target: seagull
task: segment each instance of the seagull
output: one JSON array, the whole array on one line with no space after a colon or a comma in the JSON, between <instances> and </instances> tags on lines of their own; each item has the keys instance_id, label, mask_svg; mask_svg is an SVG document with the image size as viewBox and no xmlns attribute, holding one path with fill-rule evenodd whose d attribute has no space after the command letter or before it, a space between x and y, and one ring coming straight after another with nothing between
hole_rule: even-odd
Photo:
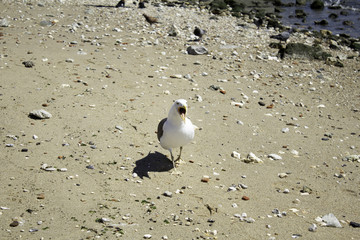
<instances>
[{"instance_id":1,"label":"seagull","mask_svg":"<svg viewBox=\"0 0 360 240\"><path fill-rule=\"evenodd\" d=\"M258 30L262 25L263 23L263 19L261 18L257 18L259 19L254 18L253 23L257 26Z\"/></svg>"},{"instance_id":2,"label":"seagull","mask_svg":"<svg viewBox=\"0 0 360 240\"><path fill-rule=\"evenodd\" d=\"M155 23L160 23L156 17L152 17L147 15L144 13L143 15L148 23L151 25Z\"/></svg>"},{"instance_id":3,"label":"seagull","mask_svg":"<svg viewBox=\"0 0 360 240\"><path fill-rule=\"evenodd\" d=\"M284 41L286 44L286 42L289 38L290 37L290 33L288 31L284 31L286 32L283 32L277 35L271 35L270 38L276 39L281 41L279 42Z\"/></svg>"},{"instance_id":4,"label":"seagull","mask_svg":"<svg viewBox=\"0 0 360 240\"><path fill-rule=\"evenodd\" d=\"M199 37L199 40L203 38L201 37L208 31L198 28L199 27L195 27L195 29L193 33L195 33L193 34Z\"/></svg>"},{"instance_id":5,"label":"seagull","mask_svg":"<svg viewBox=\"0 0 360 240\"><path fill-rule=\"evenodd\" d=\"M162 119L158 125L157 136L161 146L165 149L169 151L171 155L171 159L173 163L174 171L172 174L182 174L176 170L175 162L181 159L181 155L183 146L191 142L194 138L195 130L196 126L192 124L191 120L186 116L188 108L186 99L179 99L175 101L170 110L167 118ZM176 148L180 146L180 153L177 159L174 160L172 149Z\"/></svg>"}]
</instances>

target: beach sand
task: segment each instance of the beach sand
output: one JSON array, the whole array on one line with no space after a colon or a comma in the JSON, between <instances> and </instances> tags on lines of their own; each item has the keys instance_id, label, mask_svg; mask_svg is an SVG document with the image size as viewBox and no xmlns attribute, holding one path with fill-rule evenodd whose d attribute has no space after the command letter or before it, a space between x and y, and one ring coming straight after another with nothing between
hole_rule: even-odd
<instances>
[{"instance_id":1,"label":"beach sand","mask_svg":"<svg viewBox=\"0 0 360 240\"><path fill-rule=\"evenodd\" d=\"M303 59L277 58L277 50L268 46L273 40L268 36L278 33L273 29L257 28L252 22L227 16L210 19L208 12L187 8L146 6L142 11L129 3L126 9L91 5L48 4L44 5L1 2L1 16L7 18L9 27L1 27L0 92L1 121L0 228L0 239L144 239L253 239L359 239L359 229L349 226L350 221L359 222L360 178L359 161L342 161L345 156L359 154L359 108L359 53L343 47L332 51L324 41L321 46L344 63L344 68L329 65L322 61ZM174 100L185 98L189 106L188 116L197 127L194 142L184 147L182 157L185 163L179 165L181 176L171 175L172 165L168 151L161 148L156 136L157 124L166 116ZM315 219L332 212L341 223L342 228L323 227ZM36 120L28 116L31 110L44 109L53 115L50 119ZM203 45L210 53L205 55L187 55L186 48L192 45ZM289 42L314 43L314 38L297 33L290 37ZM201 42L194 41L193 30L196 25L208 31ZM151 26L145 22L142 13L159 17L161 23ZM263 163L246 163L242 160L252 151ZM177 26L178 36L172 37L167 35L172 25ZM25 68L23 61L33 61L34 67ZM268 154L277 154L282 159L270 160ZM307 229L313 224L319 226L314 233ZM234 150L242 155L240 159L231 156ZM51 26L41 26L40 21L50 21ZM201 182L204 176L209 176L209 182Z\"/></svg>"}]
</instances>

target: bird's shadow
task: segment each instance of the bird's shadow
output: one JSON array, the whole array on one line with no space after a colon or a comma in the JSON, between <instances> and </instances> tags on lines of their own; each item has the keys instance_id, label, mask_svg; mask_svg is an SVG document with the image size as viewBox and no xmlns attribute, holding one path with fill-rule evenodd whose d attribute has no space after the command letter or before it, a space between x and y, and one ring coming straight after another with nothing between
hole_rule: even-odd
<instances>
[{"instance_id":1,"label":"bird's shadow","mask_svg":"<svg viewBox=\"0 0 360 240\"><path fill-rule=\"evenodd\" d=\"M142 180L144 176L145 177L150 178L148 174L150 172L164 172L168 171L173 168L173 165L171 161L165 155L160 153L156 151L157 152L153 153L149 152L149 154L143 158L136 161L135 163L136 165L133 170L133 173L136 173Z\"/></svg>"}]
</instances>

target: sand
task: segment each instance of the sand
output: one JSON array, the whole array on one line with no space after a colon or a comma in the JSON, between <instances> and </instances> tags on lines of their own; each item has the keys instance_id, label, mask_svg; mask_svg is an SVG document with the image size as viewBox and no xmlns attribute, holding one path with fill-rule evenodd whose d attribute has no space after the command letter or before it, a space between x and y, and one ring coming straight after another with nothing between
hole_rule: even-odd
<instances>
[{"instance_id":1,"label":"sand","mask_svg":"<svg viewBox=\"0 0 360 240\"><path fill-rule=\"evenodd\" d=\"M156 239L331 239L358 239L360 229L349 226L350 221L359 222L360 179L359 162L341 160L346 156L359 154L359 95L359 54L343 47L332 51L325 40L321 46L335 57L339 56L346 67L339 68L320 61L301 59L277 59L277 50L269 47L272 40L269 35L278 33L273 29L257 29L253 22L227 16L212 20L207 12L194 9L147 6L143 11L130 4L126 9L53 3L44 5L0 2L1 16L9 19L9 27L1 27L0 92L1 125L0 224L0 239L142 239L147 236ZM157 123L166 116L174 99L185 98L189 106L188 116L198 128L194 142L184 147L182 157L185 163L179 165L181 176L173 175L169 152L161 148L156 137ZM333 212L343 228L322 227L315 219ZM196 56L185 54L189 45L203 45L210 54ZM34 109L44 109L53 115L50 119L32 119L27 115ZM201 42L194 41L193 30L196 25L208 31ZM161 24L150 26L142 17L143 12L160 18ZM295 33L290 42L312 43L314 38ZM251 151L264 163L247 163L243 161ZM171 37L167 34L173 24L178 28L179 36ZM38 24L43 20L51 21L53 25L43 27ZM278 154L283 159L271 161L269 154ZM22 61L33 61L34 67L26 68ZM314 233L307 230L314 222L318 227ZM234 150L242 155L240 159L230 156ZM44 164L57 170L47 172ZM222 91L211 89L211 85L221 87ZM209 182L200 181L205 176L209 176ZM240 183L247 185L246 190L239 187ZM241 102L241 108L231 102ZM172 196L163 195L167 190Z\"/></svg>"}]
</instances>

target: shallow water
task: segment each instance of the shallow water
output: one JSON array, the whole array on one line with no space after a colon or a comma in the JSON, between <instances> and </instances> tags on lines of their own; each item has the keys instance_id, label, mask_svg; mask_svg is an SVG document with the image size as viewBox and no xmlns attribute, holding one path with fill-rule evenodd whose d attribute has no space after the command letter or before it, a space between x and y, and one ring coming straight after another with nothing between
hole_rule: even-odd
<instances>
[{"instance_id":1,"label":"shallow water","mask_svg":"<svg viewBox=\"0 0 360 240\"><path fill-rule=\"evenodd\" d=\"M282 18L281 22L285 25L290 26L290 25L300 29L310 29L317 30L326 29L331 31L335 34L345 33L353 37L360 38L360 26L358 23L360 20L360 0L325 0L325 8L322 10L312 10L310 7L312 1L307 1L306 6L283 7L284 12L281 13ZM301 18L295 18L295 9L302 9L307 15L304 23ZM328 21L328 25L323 26L321 25L316 25L313 21L320 21L324 19ZM351 26L347 26L342 23L345 21L350 21L353 23ZM283 0L282 3L294 3L296 0ZM338 18L333 19L328 16L333 13L336 14ZM330 9L329 6L340 6L340 9Z\"/></svg>"}]
</instances>

